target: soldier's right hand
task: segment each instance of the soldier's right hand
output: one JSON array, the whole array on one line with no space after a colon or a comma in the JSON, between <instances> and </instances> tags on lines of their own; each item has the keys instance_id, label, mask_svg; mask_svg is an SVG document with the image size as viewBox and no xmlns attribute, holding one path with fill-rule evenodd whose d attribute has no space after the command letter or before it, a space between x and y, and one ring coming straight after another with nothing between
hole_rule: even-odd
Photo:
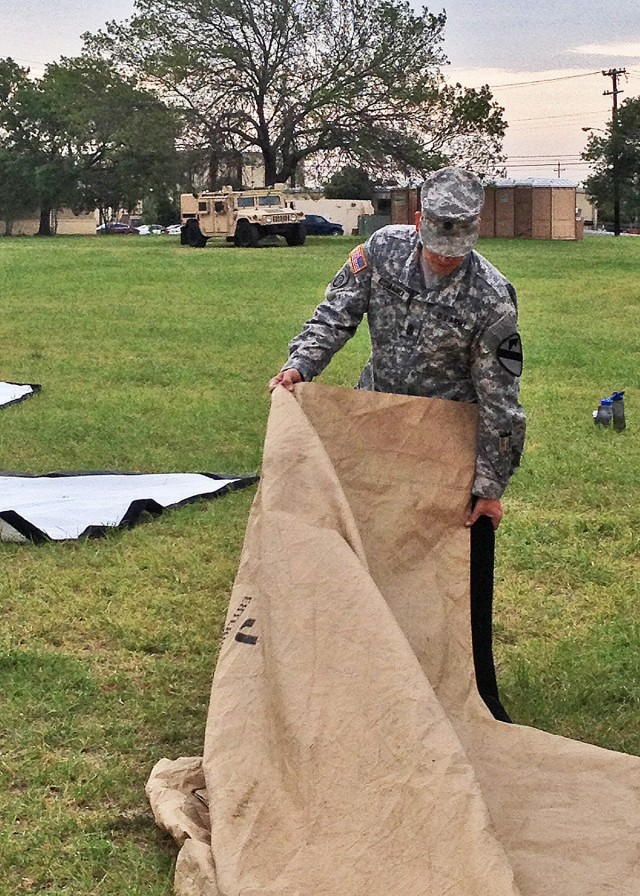
<instances>
[{"instance_id":1,"label":"soldier's right hand","mask_svg":"<svg viewBox=\"0 0 640 896\"><path fill-rule=\"evenodd\" d=\"M268 386L269 392L273 392L276 387L281 385L292 393L296 384L302 381L302 377L299 371L293 367L280 372L269 381Z\"/></svg>"}]
</instances>

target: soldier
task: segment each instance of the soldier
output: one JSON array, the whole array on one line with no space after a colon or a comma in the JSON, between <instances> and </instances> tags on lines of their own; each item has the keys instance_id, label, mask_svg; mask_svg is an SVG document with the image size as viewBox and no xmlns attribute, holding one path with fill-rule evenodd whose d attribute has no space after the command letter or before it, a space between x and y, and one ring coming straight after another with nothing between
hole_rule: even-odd
<instances>
[{"instance_id":1,"label":"soldier","mask_svg":"<svg viewBox=\"0 0 640 896\"><path fill-rule=\"evenodd\" d=\"M518 402L519 380L522 369L522 349L517 327L517 301L514 288L499 271L475 250L485 193L478 177L460 168L447 167L430 174L421 188L421 212L416 214L416 225L391 225L378 230L363 244L354 249L327 289L325 297L299 335L289 343L289 360L269 384L270 392L280 384L291 391L297 382L313 380L354 333L366 313L373 351L358 381L358 388L478 403L479 416L478 443L472 505L466 523L470 527L482 516L487 516L496 530L503 515L501 496L518 464L524 446L525 416Z\"/></svg>"}]
</instances>

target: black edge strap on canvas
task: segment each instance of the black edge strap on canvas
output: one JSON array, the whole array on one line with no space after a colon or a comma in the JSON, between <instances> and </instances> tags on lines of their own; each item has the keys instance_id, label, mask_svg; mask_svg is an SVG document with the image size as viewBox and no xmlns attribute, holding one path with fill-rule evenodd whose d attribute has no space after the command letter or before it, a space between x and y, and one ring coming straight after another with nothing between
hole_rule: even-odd
<instances>
[{"instance_id":1,"label":"black edge strap on canvas","mask_svg":"<svg viewBox=\"0 0 640 896\"><path fill-rule=\"evenodd\" d=\"M481 516L470 529L470 606L473 655L477 688L483 700L495 718L504 722L512 722L502 704L499 697L493 653L492 611L493 597L495 549L495 534L491 520L486 516Z\"/></svg>"}]
</instances>

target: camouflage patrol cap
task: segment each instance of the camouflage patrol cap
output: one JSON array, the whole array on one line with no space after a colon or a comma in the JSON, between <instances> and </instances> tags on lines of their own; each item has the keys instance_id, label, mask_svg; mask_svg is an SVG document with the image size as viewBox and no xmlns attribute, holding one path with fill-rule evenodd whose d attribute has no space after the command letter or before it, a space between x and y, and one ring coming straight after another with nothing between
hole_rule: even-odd
<instances>
[{"instance_id":1,"label":"camouflage patrol cap","mask_svg":"<svg viewBox=\"0 0 640 896\"><path fill-rule=\"evenodd\" d=\"M446 257L464 256L476 245L479 231L479 217L484 201L484 189L479 179L472 173L458 167L446 167L432 173L424 182L421 191L421 213L420 234L423 247L430 251Z\"/></svg>"}]
</instances>

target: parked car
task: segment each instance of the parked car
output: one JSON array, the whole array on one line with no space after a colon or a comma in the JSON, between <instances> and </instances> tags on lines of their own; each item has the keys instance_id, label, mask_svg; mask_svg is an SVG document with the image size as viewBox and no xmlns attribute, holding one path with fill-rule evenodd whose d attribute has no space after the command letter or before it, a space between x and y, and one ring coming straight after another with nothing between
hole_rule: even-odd
<instances>
[{"instance_id":1,"label":"parked car","mask_svg":"<svg viewBox=\"0 0 640 896\"><path fill-rule=\"evenodd\" d=\"M180 235L182 226L181 224L172 224L165 228L165 232L170 235Z\"/></svg>"},{"instance_id":2,"label":"parked car","mask_svg":"<svg viewBox=\"0 0 640 896\"><path fill-rule=\"evenodd\" d=\"M157 224L151 224L149 225L142 225L136 228L140 235L159 235L164 234L168 231L161 225Z\"/></svg>"},{"instance_id":3,"label":"parked car","mask_svg":"<svg viewBox=\"0 0 640 896\"><path fill-rule=\"evenodd\" d=\"M127 224L119 222L111 222L99 226L95 229L97 234L125 234L139 235L137 229Z\"/></svg>"},{"instance_id":4,"label":"parked car","mask_svg":"<svg viewBox=\"0 0 640 896\"><path fill-rule=\"evenodd\" d=\"M306 214L304 221L305 228L308 235L343 235L344 231L342 225L329 221L325 216L310 214Z\"/></svg>"}]
</instances>

